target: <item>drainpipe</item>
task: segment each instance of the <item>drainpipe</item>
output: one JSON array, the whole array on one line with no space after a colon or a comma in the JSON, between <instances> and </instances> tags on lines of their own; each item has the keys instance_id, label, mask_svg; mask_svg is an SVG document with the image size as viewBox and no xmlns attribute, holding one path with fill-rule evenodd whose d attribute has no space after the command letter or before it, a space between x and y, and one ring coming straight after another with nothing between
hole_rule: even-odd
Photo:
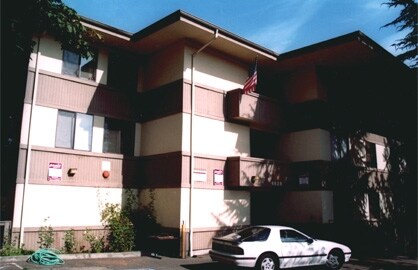
<instances>
[{"instance_id":1,"label":"drainpipe","mask_svg":"<svg viewBox=\"0 0 418 270\"><path fill-rule=\"evenodd\" d=\"M195 67L194 65L196 56L218 38L218 29L216 29L213 38L207 43L198 50L192 54L191 59L191 107L190 130L190 173L189 171L190 177L189 210L189 256L193 258L193 218L192 220L193 207L192 209L194 182L193 178L194 168L194 159L193 136L193 128L195 109L195 84L194 77Z\"/></svg>"},{"instance_id":2,"label":"drainpipe","mask_svg":"<svg viewBox=\"0 0 418 270\"><path fill-rule=\"evenodd\" d=\"M25 226L24 221L25 199L27 191L27 188L29 180L31 159L32 143L32 137L31 135L32 131L34 107L35 107L38 88L39 68L39 59L41 55L39 50L40 44L40 37L38 37L37 55L36 59L34 80L32 92L32 98L30 114L29 118L29 122L28 137L26 158L25 171L23 187L22 200L20 218L19 247L23 247L24 241L24 232Z\"/></svg>"}]
</instances>

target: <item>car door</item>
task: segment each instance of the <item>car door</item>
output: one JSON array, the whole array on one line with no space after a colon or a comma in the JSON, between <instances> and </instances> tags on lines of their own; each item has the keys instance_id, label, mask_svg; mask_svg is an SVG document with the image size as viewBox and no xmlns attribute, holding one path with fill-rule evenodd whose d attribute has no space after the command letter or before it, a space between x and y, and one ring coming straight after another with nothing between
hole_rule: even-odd
<instances>
[{"instance_id":1,"label":"car door","mask_svg":"<svg viewBox=\"0 0 418 270\"><path fill-rule=\"evenodd\" d=\"M301 233L295 230L288 229L284 229L280 231L280 236L282 244L281 253L282 253L281 264L280 264L282 268L287 268L294 267L311 265L315 264L315 246L312 239Z\"/></svg>"}]
</instances>

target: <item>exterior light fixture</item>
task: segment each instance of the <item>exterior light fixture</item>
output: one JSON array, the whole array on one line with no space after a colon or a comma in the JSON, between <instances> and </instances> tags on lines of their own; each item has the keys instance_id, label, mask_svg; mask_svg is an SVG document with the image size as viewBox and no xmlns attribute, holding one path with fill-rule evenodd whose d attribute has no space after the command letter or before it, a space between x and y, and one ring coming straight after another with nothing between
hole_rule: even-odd
<instances>
[{"instance_id":1,"label":"exterior light fixture","mask_svg":"<svg viewBox=\"0 0 418 270\"><path fill-rule=\"evenodd\" d=\"M73 176L77 173L77 168L70 168L67 173L68 175L68 176L72 177Z\"/></svg>"}]
</instances>

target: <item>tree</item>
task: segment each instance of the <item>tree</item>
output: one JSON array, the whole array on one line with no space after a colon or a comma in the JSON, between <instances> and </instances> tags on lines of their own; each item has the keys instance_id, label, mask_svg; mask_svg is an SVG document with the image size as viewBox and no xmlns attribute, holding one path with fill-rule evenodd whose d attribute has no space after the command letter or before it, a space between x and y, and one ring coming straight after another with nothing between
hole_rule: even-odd
<instances>
[{"instance_id":1,"label":"tree","mask_svg":"<svg viewBox=\"0 0 418 270\"><path fill-rule=\"evenodd\" d=\"M1 72L1 165L1 219L11 219L14 211L10 206L14 204L14 191L16 176L20 136L20 131L26 85L27 71L30 56L36 44L36 37L48 33L61 43L62 48L68 49L87 57L93 53L93 42L100 40L100 36L92 30L85 27L81 22L82 18L72 9L63 4L61 0L16 0L12 1L2 1L1 28L2 39Z\"/></svg>"},{"instance_id":2,"label":"tree","mask_svg":"<svg viewBox=\"0 0 418 270\"><path fill-rule=\"evenodd\" d=\"M394 46L396 50L400 50L403 52L397 56L401 61L411 60L411 67L418 67L418 57L417 53L418 39L417 30L418 26L417 21L418 3L413 0L391 0L388 2L383 3L390 8L394 7L395 8L399 6L402 7L400 14L396 19L384 25L383 27L394 26L396 27L398 31L409 30L409 31L404 38L396 41L392 46Z\"/></svg>"}]
</instances>

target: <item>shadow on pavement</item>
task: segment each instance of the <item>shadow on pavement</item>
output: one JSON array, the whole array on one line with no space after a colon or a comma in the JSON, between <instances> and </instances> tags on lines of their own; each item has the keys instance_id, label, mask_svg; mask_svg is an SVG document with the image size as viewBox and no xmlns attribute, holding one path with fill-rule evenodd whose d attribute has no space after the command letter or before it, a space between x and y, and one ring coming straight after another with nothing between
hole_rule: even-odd
<instances>
[{"instance_id":1,"label":"shadow on pavement","mask_svg":"<svg viewBox=\"0 0 418 270\"><path fill-rule=\"evenodd\" d=\"M209 263L189 264L185 265L181 265L183 268L191 270L234 270L243 269L245 268L240 268L235 266L223 264L215 262L209 262Z\"/></svg>"}]
</instances>

